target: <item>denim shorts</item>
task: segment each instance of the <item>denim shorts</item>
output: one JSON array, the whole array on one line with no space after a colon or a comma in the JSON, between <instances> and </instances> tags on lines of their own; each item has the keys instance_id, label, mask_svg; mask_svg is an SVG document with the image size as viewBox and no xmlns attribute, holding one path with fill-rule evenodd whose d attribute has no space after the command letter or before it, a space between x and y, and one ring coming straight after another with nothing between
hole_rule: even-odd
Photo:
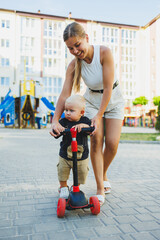
<instances>
[{"instance_id":1,"label":"denim shorts","mask_svg":"<svg viewBox=\"0 0 160 240\"><path fill-rule=\"evenodd\" d=\"M118 119L123 120L124 118L124 108L125 102L122 95L121 90L119 85L114 89L112 91L112 95L107 107L104 113L103 117L105 118L114 119ZM86 93L85 91L84 97L86 101L85 114L85 116L91 119L98 113L99 109L102 99L103 93L94 92L90 90L87 87Z\"/></svg>"}]
</instances>

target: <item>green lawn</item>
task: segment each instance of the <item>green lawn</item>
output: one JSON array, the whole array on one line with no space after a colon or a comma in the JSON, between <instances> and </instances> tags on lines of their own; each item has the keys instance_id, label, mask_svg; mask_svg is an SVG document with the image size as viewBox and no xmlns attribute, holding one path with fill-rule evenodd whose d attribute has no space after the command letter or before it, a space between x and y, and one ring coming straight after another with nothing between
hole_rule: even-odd
<instances>
[{"instance_id":1,"label":"green lawn","mask_svg":"<svg viewBox=\"0 0 160 240\"><path fill-rule=\"evenodd\" d=\"M159 136L160 136L160 133L121 133L121 137L120 140L134 140L149 141L156 141L156 137Z\"/></svg>"}]
</instances>

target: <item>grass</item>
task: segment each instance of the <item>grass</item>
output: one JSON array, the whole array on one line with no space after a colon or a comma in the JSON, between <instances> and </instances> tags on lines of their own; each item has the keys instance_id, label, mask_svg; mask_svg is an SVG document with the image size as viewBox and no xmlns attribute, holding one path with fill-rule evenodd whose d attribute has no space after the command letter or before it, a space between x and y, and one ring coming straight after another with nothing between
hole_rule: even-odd
<instances>
[{"instance_id":1,"label":"grass","mask_svg":"<svg viewBox=\"0 0 160 240\"><path fill-rule=\"evenodd\" d=\"M121 140L131 140L146 141L156 141L156 137L160 136L160 133L121 133L120 141Z\"/></svg>"}]
</instances>

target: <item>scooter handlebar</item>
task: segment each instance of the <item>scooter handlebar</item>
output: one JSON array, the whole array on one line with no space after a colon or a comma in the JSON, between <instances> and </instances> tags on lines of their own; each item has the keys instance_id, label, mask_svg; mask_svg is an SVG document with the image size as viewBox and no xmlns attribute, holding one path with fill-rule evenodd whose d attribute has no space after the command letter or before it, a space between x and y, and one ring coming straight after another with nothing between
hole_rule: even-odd
<instances>
[{"instance_id":1,"label":"scooter handlebar","mask_svg":"<svg viewBox=\"0 0 160 240\"><path fill-rule=\"evenodd\" d=\"M94 131L95 127L88 127L86 128L82 128L81 131L83 133L90 133ZM60 136L65 134L66 133L70 132L70 129L66 129L62 132L61 132L59 136L58 136L54 138L59 138ZM53 133L55 133L56 135L56 133L53 129Z\"/></svg>"}]
</instances>

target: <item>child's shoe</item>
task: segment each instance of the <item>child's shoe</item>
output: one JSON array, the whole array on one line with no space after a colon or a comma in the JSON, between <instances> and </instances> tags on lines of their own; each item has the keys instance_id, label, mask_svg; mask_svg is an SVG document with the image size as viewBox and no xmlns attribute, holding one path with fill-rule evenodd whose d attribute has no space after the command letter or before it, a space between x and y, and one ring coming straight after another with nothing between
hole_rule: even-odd
<instances>
[{"instance_id":1,"label":"child's shoe","mask_svg":"<svg viewBox=\"0 0 160 240\"><path fill-rule=\"evenodd\" d=\"M67 187L63 187L59 188L59 197L61 198L68 199L69 195L69 188Z\"/></svg>"}]
</instances>

